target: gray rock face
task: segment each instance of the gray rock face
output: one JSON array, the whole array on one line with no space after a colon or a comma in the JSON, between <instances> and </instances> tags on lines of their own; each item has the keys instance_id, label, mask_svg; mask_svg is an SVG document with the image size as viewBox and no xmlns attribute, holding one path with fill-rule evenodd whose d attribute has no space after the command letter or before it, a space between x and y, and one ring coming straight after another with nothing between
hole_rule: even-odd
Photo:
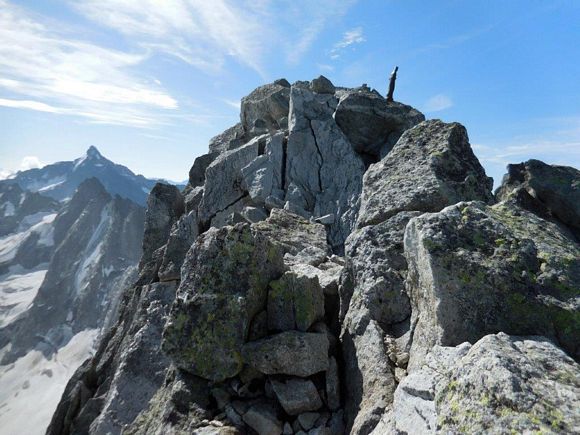
<instances>
[{"instance_id":1,"label":"gray rock face","mask_svg":"<svg viewBox=\"0 0 580 435\"><path fill-rule=\"evenodd\" d=\"M283 269L282 262L283 252L260 233L254 231L247 225L210 230L201 236L187 255L182 273L182 281L164 335L164 349L172 358L178 367L203 378L218 381L234 376L241 370L240 350L247 336L251 320L266 305L267 287L271 280L281 275Z\"/></svg>"},{"instance_id":2,"label":"gray rock face","mask_svg":"<svg viewBox=\"0 0 580 435\"><path fill-rule=\"evenodd\" d=\"M452 205L439 213L425 214L410 221L405 232L405 254L409 263L408 290L413 307L413 323L415 327L411 352L410 369L418 368L429 349L435 344L451 346L467 341L474 343L484 335L498 331L523 335L531 334L552 337L577 359L580 355L578 335L573 332L578 319L577 290L580 286L580 248L569 234L554 224L546 221L510 203L501 203L490 208L479 202Z\"/></svg>"},{"instance_id":3,"label":"gray rock face","mask_svg":"<svg viewBox=\"0 0 580 435\"><path fill-rule=\"evenodd\" d=\"M209 154L217 153L221 153L235 149L241 146L246 141L244 129L241 123L237 123L236 125L227 129L220 134L210 139L209 146Z\"/></svg>"},{"instance_id":4,"label":"gray rock face","mask_svg":"<svg viewBox=\"0 0 580 435\"><path fill-rule=\"evenodd\" d=\"M322 406L322 401L314 384L312 381L298 378L292 378L284 382L272 380L272 387L278 400L287 414L292 415L297 415L309 411L314 411L318 409Z\"/></svg>"},{"instance_id":5,"label":"gray rock face","mask_svg":"<svg viewBox=\"0 0 580 435\"><path fill-rule=\"evenodd\" d=\"M264 122L264 128L268 131L280 130L282 119L288 117L290 89L282 84L273 83L259 87L246 97L242 98L241 105L241 122L247 135L252 129L256 125L256 121L260 120Z\"/></svg>"},{"instance_id":6,"label":"gray rock face","mask_svg":"<svg viewBox=\"0 0 580 435\"><path fill-rule=\"evenodd\" d=\"M378 163L371 166L364 176L364 186L361 198L361 209L357 224L358 228L379 223L402 211L420 211L425 212L440 211L443 207L465 200L481 200L485 202L492 202L491 188L493 179L488 178L471 149L465 128L457 123L446 124L438 120L430 120L422 123L404 133L390 153Z\"/></svg>"},{"instance_id":7,"label":"gray rock face","mask_svg":"<svg viewBox=\"0 0 580 435\"><path fill-rule=\"evenodd\" d=\"M265 154L260 156L255 159L242 169L242 174L245 188L254 203L258 205L264 205L268 197L272 195L274 189L278 190L282 189L282 179L284 137L284 133L278 133L265 139Z\"/></svg>"},{"instance_id":8,"label":"gray rock face","mask_svg":"<svg viewBox=\"0 0 580 435\"><path fill-rule=\"evenodd\" d=\"M173 225L165 248L162 262L158 274L160 281L180 280L181 267L187 252L197 237L198 235L197 214L193 211L186 215L182 215Z\"/></svg>"},{"instance_id":9,"label":"gray rock face","mask_svg":"<svg viewBox=\"0 0 580 435\"><path fill-rule=\"evenodd\" d=\"M307 331L313 323L324 318L324 296L317 277L313 278L293 272L286 272L280 279L270 282L269 287L267 307L269 329L273 331L281 331L292 330Z\"/></svg>"},{"instance_id":10,"label":"gray rock face","mask_svg":"<svg viewBox=\"0 0 580 435\"><path fill-rule=\"evenodd\" d=\"M312 80L310 84L310 87L313 92L320 94L334 94L336 89L335 87L329 79L321 75L317 78Z\"/></svg>"},{"instance_id":11,"label":"gray rock face","mask_svg":"<svg viewBox=\"0 0 580 435\"><path fill-rule=\"evenodd\" d=\"M342 96L336 108L335 118L338 125L357 152L380 158L387 155L404 131L425 120L425 116L410 106L395 102L387 104L385 98L375 92L360 90L353 92L349 92Z\"/></svg>"},{"instance_id":12,"label":"gray rock face","mask_svg":"<svg viewBox=\"0 0 580 435\"><path fill-rule=\"evenodd\" d=\"M147 202L147 209L145 217L145 230L143 240L143 254L140 264L141 271L153 258L153 253L165 244L169 236L172 226L184 212L184 203L183 198L178 188L172 185L157 183L152 190Z\"/></svg>"},{"instance_id":13,"label":"gray rock face","mask_svg":"<svg viewBox=\"0 0 580 435\"><path fill-rule=\"evenodd\" d=\"M46 434L59 434L77 432L96 434L101 433L120 434L123 427L133 421L164 382L164 372L169 366L170 361L160 350L162 327L175 293L175 283L157 283L150 286L136 287L125 293L126 298L121 308L120 320L101 343L94 358L85 362L68 384Z\"/></svg>"},{"instance_id":14,"label":"gray rock face","mask_svg":"<svg viewBox=\"0 0 580 435\"><path fill-rule=\"evenodd\" d=\"M203 186L205 182L205 172L208 166L216 159L219 154L218 152L212 152L200 156L195 159L194 163L189 172L189 186L193 188Z\"/></svg>"},{"instance_id":15,"label":"gray rock face","mask_svg":"<svg viewBox=\"0 0 580 435\"><path fill-rule=\"evenodd\" d=\"M326 334L312 333L306 333L295 331L288 331L260 340L245 344L242 349L242 359L248 364L266 375L283 374L302 377L307 377L326 370L328 366L328 341Z\"/></svg>"},{"instance_id":16,"label":"gray rock face","mask_svg":"<svg viewBox=\"0 0 580 435\"><path fill-rule=\"evenodd\" d=\"M199 218L201 222L208 222L219 212L224 210L244 196L245 192L242 187L242 180L243 178L241 170L259 155L259 139L257 138L247 144L237 149L220 154L206 169L206 177L203 196L199 209Z\"/></svg>"},{"instance_id":17,"label":"gray rock face","mask_svg":"<svg viewBox=\"0 0 580 435\"><path fill-rule=\"evenodd\" d=\"M508 171L496 193L499 200L506 200L515 196L519 196L521 190L525 191L532 202L528 203L521 201L517 202L534 213L539 209L549 216L554 217L571 228L578 239L580 235L580 171L572 167L549 165L537 160L530 160L520 164L508 165Z\"/></svg>"},{"instance_id":18,"label":"gray rock face","mask_svg":"<svg viewBox=\"0 0 580 435\"><path fill-rule=\"evenodd\" d=\"M393 406L393 414L397 433L454 433L458 432L477 433L506 433L511 430L521 433L543 432L552 433L568 433L577 431L580 423L579 402L580 387L577 381L580 371L579 365L549 341L541 337L513 337L500 333L486 336L473 345L464 344L454 348L436 346L427 357L424 367L404 379L397 389Z\"/></svg>"},{"instance_id":19,"label":"gray rock face","mask_svg":"<svg viewBox=\"0 0 580 435\"><path fill-rule=\"evenodd\" d=\"M331 214L336 216L335 223L329 226L329 238L333 247L339 250L353 227L358 209L358 201L362 185L362 178L365 168L362 159L355 153L350 144L332 117L338 99L331 94L315 94L306 88L293 86L290 95L290 111L286 166L286 186L295 185L304 201L304 205L298 204L316 217Z\"/></svg>"}]
</instances>

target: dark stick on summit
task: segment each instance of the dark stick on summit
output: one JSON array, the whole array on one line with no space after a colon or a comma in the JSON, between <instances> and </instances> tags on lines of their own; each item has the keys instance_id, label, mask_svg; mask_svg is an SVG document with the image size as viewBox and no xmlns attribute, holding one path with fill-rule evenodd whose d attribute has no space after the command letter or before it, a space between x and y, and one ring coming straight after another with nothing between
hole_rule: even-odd
<instances>
[{"instance_id":1,"label":"dark stick on summit","mask_svg":"<svg viewBox=\"0 0 580 435\"><path fill-rule=\"evenodd\" d=\"M387 102L393 102L393 96L395 88L395 84L397 76L398 66L396 66L390 76L389 88L387 96Z\"/></svg>"}]
</instances>

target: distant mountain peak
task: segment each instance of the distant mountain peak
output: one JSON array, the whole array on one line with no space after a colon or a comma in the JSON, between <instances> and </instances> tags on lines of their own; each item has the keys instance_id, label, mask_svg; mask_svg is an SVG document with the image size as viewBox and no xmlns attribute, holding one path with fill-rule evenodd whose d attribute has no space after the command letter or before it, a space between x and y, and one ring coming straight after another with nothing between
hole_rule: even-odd
<instances>
[{"instance_id":1,"label":"distant mountain peak","mask_svg":"<svg viewBox=\"0 0 580 435\"><path fill-rule=\"evenodd\" d=\"M86 157L93 159L100 159L104 157L102 155L96 147L91 145L88 149L86 153Z\"/></svg>"}]
</instances>

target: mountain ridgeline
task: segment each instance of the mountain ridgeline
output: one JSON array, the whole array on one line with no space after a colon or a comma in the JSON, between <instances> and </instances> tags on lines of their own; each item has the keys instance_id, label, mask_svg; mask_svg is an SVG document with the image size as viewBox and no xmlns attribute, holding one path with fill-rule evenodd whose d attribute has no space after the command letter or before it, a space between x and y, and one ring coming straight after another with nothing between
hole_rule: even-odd
<instances>
[{"instance_id":1,"label":"mountain ridgeline","mask_svg":"<svg viewBox=\"0 0 580 435\"><path fill-rule=\"evenodd\" d=\"M463 125L427 119L413 107L387 100L370 87L342 88L323 77L290 85L284 78L255 90L241 101L241 121L210 141L208 153L195 159L186 189L158 183L148 196L139 276L123 293L116 322L101 340L94 356L83 363L68 383L47 434L348 434L577 432L580 427L580 317L579 170L532 161L511 166L497 194L473 152Z\"/></svg>"},{"instance_id":2,"label":"mountain ridgeline","mask_svg":"<svg viewBox=\"0 0 580 435\"><path fill-rule=\"evenodd\" d=\"M147 194L146 187L156 184L105 158L92 146L83 157L71 162L62 162L35 170L20 172L10 179L0 181L0 428L7 433L44 433L68 379L83 360L92 354L96 337L116 321L117 308L122 290L136 280L138 263L141 257L145 215L145 208L134 201L143 202ZM34 413L30 407L31 400L36 403Z\"/></svg>"}]
</instances>

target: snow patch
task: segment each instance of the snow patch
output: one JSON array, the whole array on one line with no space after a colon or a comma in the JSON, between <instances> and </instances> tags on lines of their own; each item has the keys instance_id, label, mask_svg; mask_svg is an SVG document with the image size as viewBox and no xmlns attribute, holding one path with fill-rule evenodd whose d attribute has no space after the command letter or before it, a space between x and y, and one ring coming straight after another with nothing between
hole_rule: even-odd
<instances>
[{"instance_id":1,"label":"snow patch","mask_svg":"<svg viewBox=\"0 0 580 435\"><path fill-rule=\"evenodd\" d=\"M15 214L15 208L14 204L8 201L3 205L2 210L4 218L5 217L14 216Z\"/></svg>"},{"instance_id":2,"label":"snow patch","mask_svg":"<svg viewBox=\"0 0 580 435\"><path fill-rule=\"evenodd\" d=\"M33 216L40 217L40 221L29 228L23 231L0 238L0 263L8 262L14 259L19 248L24 241L33 233L37 233L39 236L39 244L46 246L52 246L54 242L53 239L53 227L52 223L56 217L56 213L49 214L43 213L38 213ZM32 216L27 216L24 220L25 220Z\"/></svg>"},{"instance_id":3,"label":"snow patch","mask_svg":"<svg viewBox=\"0 0 580 435\"><path fill-rule=\"evenodd\" d=\"M0 432L7 434L18 434L37 435L44 434L69 379L86 358L91 357L98 334L98 330L84 330L77 334L50 359L46 359L41 352L34 350L19 359L14 363L7 366L0 366Z\"/></svg>"},{"instance_id":4,"label":"snow patch","mask_svg":"<svg viewBox=\"0 0 580 435\"><path fill-rule=\"evenodd\" d=\"M10 267L9 272L0 277L0 328L4 327L15 320L19 316L29 308L37 293L42 283L47 272L46 264L32 271L24 270L20 265Z\"/></svg>"}]
</instances>

